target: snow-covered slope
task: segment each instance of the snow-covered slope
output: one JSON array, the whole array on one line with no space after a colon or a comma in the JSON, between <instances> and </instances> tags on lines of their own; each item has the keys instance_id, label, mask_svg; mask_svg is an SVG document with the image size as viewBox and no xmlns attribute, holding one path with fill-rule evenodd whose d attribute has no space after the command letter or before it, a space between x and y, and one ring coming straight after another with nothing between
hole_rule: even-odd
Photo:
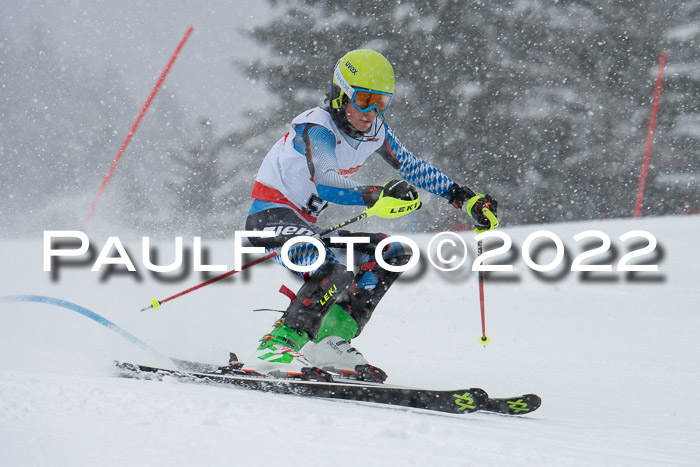
<instances>
[{"instance_id":1,"label":"snow-covered slope","mask_svg":"<svg viewBox=\"0 0 700 467\"><path fill-rule=\"evenodd\" d=\"M64 299L99 314L92 318L50 304L0 301L0 465L250 465L263 463L308 465L700 465L700 406L694 401L700 381L698 237L700 216L520 227L503 229L513 240L513 273L497 273L486 285L486 320L491 342L485 349L477 342L481 331L476 275L470 271L439 273L427 262L426 272L411 271L387 296L363 334L354 342L369 360L389 372L389 382L443 388L482 386L494 397L534 391L544 398L540 411L521 418L484 414L457 416L435 415L349 403L260 393L238 389L118 378L111 362L116 359L167 365L166 356L224 364L230 349L244 357L277 316L274 312L252 312L256 308L284 308L287 299L275 291L283 283L298 288L298 280L274 264L260 264L227 283L212 285L165 304L161 311L138 312L154 298L165 298L203 280L198 273L168 284L157 280L140 265L140 242L123 239L141 274L136 275L90 273L90 265L60 269L57 281L42 271L42 239L4 242L0 247L0 296L35 295ZM659 273L640 273L635 280L620 272L597 273L587 280L581 273L565 272L555 279L540 279L520 258L524 238L543 228L561 237L571 259L583 250L572 236L591 229L607 233L617 250L615 255L601 258L614 265L629 248L618 236L642 228L658 238L657 251L640 259L659 264ZM232 264L232 242L211 245L210 263ZM152 352L106 327L107 319L157 351ZM162 263L168 262L173 245L162 245ZM425 249L430 235L411 235ZM99 251L107 238L90 238ZM549 262L547 249L537 262ZM462 235L472 245L473 234Z\"/></svg>"}]
</instances>

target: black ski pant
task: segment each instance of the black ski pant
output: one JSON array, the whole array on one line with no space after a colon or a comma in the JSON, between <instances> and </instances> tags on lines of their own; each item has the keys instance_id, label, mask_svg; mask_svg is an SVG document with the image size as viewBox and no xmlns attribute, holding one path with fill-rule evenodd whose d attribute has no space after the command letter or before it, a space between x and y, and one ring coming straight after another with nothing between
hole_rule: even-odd
<instances>
[{"instance_id":1,"label":"black ski pant","mask_svg":"<svg viewBox=\"0 0 700 467\"><path fill-rule=\"evenodd\" d=\"M354 318L358 325L358 335L370 319L377 305L401 273L384 270L376 261L375 252L377 244L387 236L380 233L353 232L345 230L338 230L320 238L326 249L326 259L324 264L310 274L304 273L305 284L300 288L285 314L285 324L293 328L306 330L312 338L317 335L322 319L331 307L337 303ZM269 238L248 237L251 245L264 247L270 251L279 251L285 242L299 235L313 236L325 230L307 222L292 209L281 207L265 210L249 215L245 225L246 230L271 230L276 232L277 236ZM370 243L355 244L354 263L351 269L357 268L357 273L347 271L347 256L344 246L331 244L329 238L339 236L370 237ZM301 243L290 249L289 260L296 265L312 265L318 257L318 252L312 244ZM398 266L405 265L411 256L400 243L391 243L380 253L387 264ZM284 265L278 255L278 262Z\"/></svg>"}]
</instances>

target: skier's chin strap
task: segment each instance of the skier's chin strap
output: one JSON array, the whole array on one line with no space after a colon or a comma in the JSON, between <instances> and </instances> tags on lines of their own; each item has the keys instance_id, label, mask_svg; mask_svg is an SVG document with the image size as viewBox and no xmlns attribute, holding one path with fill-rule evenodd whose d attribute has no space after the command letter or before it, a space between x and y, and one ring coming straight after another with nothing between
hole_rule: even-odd
<instances>
[{"instance_id":1,"label":"skier's chin strap","mask_svg":"<svg viewBox=\"0 0 700 467\"><path fill-rule=\"evenodd\" d=\"M376 121L373 124L375 129L373 134L367 134L371 129L371 128L364 132L362 132L354 128L344 116L344 114L347 103L345 103L338 109L334 109L329 105L327 109L335 123L342 132L350 138L360 142L375 141L381 129L385 123L385 119L383 114L376 117L382 123L378 125Z\"/></svg>"},{"instance_id":2,"label":"skier's chin strap","mask_svg":"<svg viewBox=\"0 0 700 467\"><path fill-rule=\"evenodd\" d=\"M385 123L385 119L383 115L378 115L377 118L382 123L378 125L376 121L373 124L375 130L373 134L369 135L367 134L371 129L371 128L366 131L368 132L357 132L363 135L359 138L351 137L352 138L362 142L369 141L375 141L381 129Z\"/></svg>"}]
</instances>

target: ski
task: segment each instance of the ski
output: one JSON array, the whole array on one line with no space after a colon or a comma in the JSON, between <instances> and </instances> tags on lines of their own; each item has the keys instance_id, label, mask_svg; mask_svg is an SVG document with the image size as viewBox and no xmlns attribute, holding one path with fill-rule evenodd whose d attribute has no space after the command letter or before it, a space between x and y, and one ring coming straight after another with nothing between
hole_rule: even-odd
<instances>
[{"instance_id":1,"label":"ski","mask_svg":"<svg viewBox=\"0 0 700 467\"><path fill-rule=\"evenodd\" d=\"M318 378L319 374L307 375L297 378L274 378L258 374L235 370L199 372L195 371L175 370L115 361L116 366L122 371L125 376L147 379L161 379L165 377L171 377L187 381L211 384L225 384L260 391L323 398L365 402L456 414L471 413L479 410L514 415L522 415L536 410L540 403L539 396L527 395L505 399L490 399L482 388L467 388L452 390L433 390L351 380L335 381L324 381L310 378Z\"/></svg>"},{"instance_id":2,"label":"ski","mask_svg":"<svg viewBox=\"0 0 700 467\"><path fill-rule=\"evenodd\" d=\"M484 411L498 413L508 415L524 415L538 409L541 404L541 398L535 394L525 394L525 395L507 398L489 398L487 405L480 410Z\"/></svg>"}]
</instances>

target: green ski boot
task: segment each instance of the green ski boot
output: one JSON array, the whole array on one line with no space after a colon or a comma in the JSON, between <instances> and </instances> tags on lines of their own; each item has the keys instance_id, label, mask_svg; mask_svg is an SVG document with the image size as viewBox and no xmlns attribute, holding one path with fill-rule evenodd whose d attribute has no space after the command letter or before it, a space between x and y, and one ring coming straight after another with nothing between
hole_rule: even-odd
<instances>
[{"instance_id":1,"label":"green ski boot","mask_svg":"<svg viewBox=\"0 0 700 467\"><path fill-rule=\"evenodd\" d=\"M251 356L243 370L259 373L263 375L281 378L293 378L327 380L332 378L315 368L299 351L310 339L305 331L298 331L284 324L284 319L280 319L275 323L272 332L263 336L260 340L260 344L256 350Z\"/></svg>"}]
</instances>

